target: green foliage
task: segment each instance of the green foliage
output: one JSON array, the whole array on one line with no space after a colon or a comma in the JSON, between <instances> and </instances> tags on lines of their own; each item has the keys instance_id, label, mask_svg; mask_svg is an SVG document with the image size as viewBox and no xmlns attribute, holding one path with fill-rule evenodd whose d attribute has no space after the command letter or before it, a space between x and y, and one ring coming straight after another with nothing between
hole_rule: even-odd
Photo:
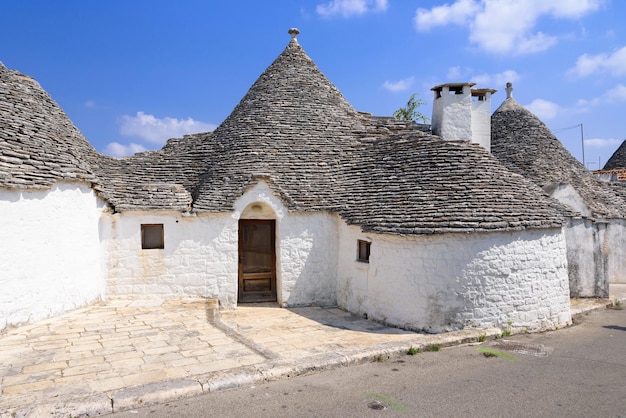
<instances>
[{"instance_id":1,"label":"green foliage","mask_svg":"<svg viewBox=\"0 0 626 418\"><path fill-rule=\"evenodd\" d=\"M409 355L414 355L422 352L422 349L413 347L414 346L410 346L407 353Z\"/></svg>"},{"instance_id":2,"label":"green foliage","mask_svg":"<svg viewBox=\"0 0 626 418\"><path fill-rule=\"evenodd\" d=\"M427 345L424 349L425 351L432 352L436 352L440 351L440 346L438 345L434 345L435 344L431 345Z\"/></svg>"},{"instance_id":3,"label":"green foliage","mask_svg":"<svg viewBox=\"0 0 626 418\"><path fill-rule=\"evenodd\" d=\"M478 341L480 342L484 342L486 339L487 334L485 333L481 333L478 337Z\"/></svg>"},{"instance_id":4,"label":"green foliage","mask_svg":"<svg viewBox=\"0 0 626 418\"><path fill-rule=\"evenodd\" d=\"M507 337L511 335L512 333L512 323L513 323L510 319L507 323L507 325L504 330L503 328L502 335L503 337Z\"/></svg>"},{"instance_id":5,"label":"green foliage","mask_svg":"<svg viewBox=\"0 0 626 418\"><path fill-rule=\"evenodd\" d=\"M409 121L421 121L428 124L429 120L427 117L417 110L421 106L427 104L423 99L419 98L416 99L416 92L409 97L406 107L402 107L398 109L393 113L393 117L400 120Z\"/></svg>"},{"instance_id":6,"label":"green foliage","mask_svg":"<svg viewBox=\"0 0 626 418\"><path fill-rule=\"evenodd\" d=\"M486 347L477 347L476 350L482 353L487 357L491 357L496 356L511 361L516 361L517 359L512 355L501 351Z\"/></svg>"}]
</instances>

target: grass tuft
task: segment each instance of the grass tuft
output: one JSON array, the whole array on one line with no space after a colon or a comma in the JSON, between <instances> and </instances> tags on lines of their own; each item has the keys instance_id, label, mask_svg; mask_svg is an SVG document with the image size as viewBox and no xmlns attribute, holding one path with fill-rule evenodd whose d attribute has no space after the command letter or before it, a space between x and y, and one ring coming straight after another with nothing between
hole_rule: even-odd
<instances>
[{"instance_id":1,"label":"grass tuft","mask_svg":"<svg viewBox=\"0 0 626 418\"><path fill-rule=\"evenodd\" d=\"M491 357L495 356L511 361L517 361L516 357L508 353L506 353L502 351L486 347L477 347L476 350L482 353L487 357Z\"/></svg>"}]
</instances>

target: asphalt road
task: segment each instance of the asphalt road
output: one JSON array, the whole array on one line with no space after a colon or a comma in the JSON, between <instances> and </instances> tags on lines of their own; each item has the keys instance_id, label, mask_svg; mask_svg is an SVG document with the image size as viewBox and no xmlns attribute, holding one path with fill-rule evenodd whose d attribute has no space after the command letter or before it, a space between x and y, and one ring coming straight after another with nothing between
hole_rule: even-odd
<instances>
[{"instance_id":1,"label":"asphalt road","mask_svg":"<svg viewBox=\"0 0 626 418\"><path fill-rule=\"evenodd\" d=\"M609 417L626 417L626 309L599 311L585 316L578 325L552 332L514 336L477 345L468 345L400 357L257 386L212 393L194 398L113 414L117 417L324 417ZM492 349L495 355L486 356L481 350Z\"/></svg>"}]
</instances>

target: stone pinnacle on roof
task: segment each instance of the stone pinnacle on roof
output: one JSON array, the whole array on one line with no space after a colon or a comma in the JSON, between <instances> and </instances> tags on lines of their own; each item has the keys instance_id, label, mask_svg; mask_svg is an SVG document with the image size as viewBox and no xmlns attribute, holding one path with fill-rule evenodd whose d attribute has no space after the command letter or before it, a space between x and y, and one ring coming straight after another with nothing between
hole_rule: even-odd
<instances>
[{"instance_id":1,"label":"stone pinnacle on roof","mask_svg":"<svg viewBox=\"0 0 626 418\"><path fill-rule=\"evenodd\" d=\"M505 98L509 99L513 97L513 89L512 82L507 82L506 85L506 91L507 97Z\"/></svg>"},{"instance_id":2,"label":"stone pinnacle on roof","mask_svg":"<svg viewBox=\"0 0 626 418\"><path fill-rule=\"evenodd\" d=\"M293 40L297 42L297 35L301 32L296 28L290 28L288 31L289 34L291 35L292 39Z\"/></svg>"}]
</instances>

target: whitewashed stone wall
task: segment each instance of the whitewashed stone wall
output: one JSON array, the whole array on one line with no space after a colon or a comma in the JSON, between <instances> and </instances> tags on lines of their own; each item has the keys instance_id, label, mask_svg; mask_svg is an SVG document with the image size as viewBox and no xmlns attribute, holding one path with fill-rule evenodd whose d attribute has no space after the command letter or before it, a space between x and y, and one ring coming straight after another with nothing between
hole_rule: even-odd
<instances>
[{"instance_id":1,"label":"whitewashed stone wall","mask_svg":"<svg viewBox=\"0 0 626 418\"><path fill-rule=\"evenodd\" d=\"M195 297L219 298L220 306L224 308L232 308L236 305L237 285L237 222L230 214L214 215L185 216L177 212L162 213L146 212L125 212L107 216L107 226L103 234L103 244L106 250L107 290L110 295L172 298ZM141 249L141 224L164 224L164 249Z\"/></svg>"},{"instance_id":2,"label":"whitewashed stone wall","mask_svg":"<svg viewBox=\"0 0 626 418\"><path fill-rule=\"evenodd\" d=\"M592 216L592 212L575 188L566 183L561 183L552 187L547 190L554 198L586 217Z\"/></svg>"},{"instance_id":3,"label":"whitewashed stone wall","mask_svg":"<svg viewBox=\"0 0 626 418\"><path fill-rule=\"evenodd\" d=\"M337 305L336 288L338 246L337 217L326 214L290 214L281 221L278 235L280 239L279 265L280 279L282 286L282 295L280 299L283 306L323 305Z\"/></svg>"},{"instance_id":4,"label":"whitewashed stone wall","mask_svg":"<svg viewBox=\"0 0 626 418\"><path fill-rule=\"evenodd\" d=\"M547 192L562 203L582 214L583 218L569 219L565 231L571 297L609 297L609 280L621 280L617 278L625 271L626 261L621 250L626 243L626 239L623 235L623 222L618 220L602 221L594 221L589 218L593 215L591 210L574 187L566 183L562 183L546 188ZM607 231L608 224L615 224L613 228Z\"/></svg>"},{"instance_id":5,"label":"whitewashed stone wall","mask_svg":"<svg viewBox=\"0 0 626 418\"><path fill-rule=\"evenodd\" d=\"M609 243L607 235L607 224L594 222L589 219L569 219L565 231L569 274L570 292L570 297L608 297L609 277ZM619 239L617 235L613 238Z\"/></svg>"},{"instance_id":6,"label":"whitewashed stone wall","mask_svg":"<svg viewBox=\"0 0 626 418\"><path fill-rule=\"evenodd\" d=\"M117 295L170 298L191 297L203 297L218 298L222 309L236 308L238 279L238 219L276 219L276 234L278 303L282 306L298 306L315 304L328 305L336 304L337 247L337 217L323 213L303 214L290 214L276 197L266 183L261 181L247 191L235 204L234 212L226 214L184 216L180 213L128 212L108 216L102 239L107 253L107 287L110 294ZM141 250L141 224L164 224L165 249Z\"/></svg>"},{"instance_id":7,"label":"whitewashed stone wall","mask_svg":"<svg viewBox=\"0 0 626 418\"><path fill-rule=\"evenodd\" d=\"M104 298L104 282L99 234L99 220L103 205L88 186L76 183L57 183L48 191L0 190L0 289L0 330L9 326L41 320Z\"/></svg>"},{"instance_id":8,"label":"whitewashed stone wall","mask_svg":"<svg viewBox=\"0 0 626 418\"><path fill-rule=\"evenodd\" d=\"M410 238L361 233L358 228L341 225L340 230L338 293L338 304L350 311L382 322L409 329L437 332L464 327L504 326L511 320L513 327L539 329L563 325L570 322L569 299L565 242L560 229L464 235L450 234L438 236ZM370 264L356 262L356 239L372 240Z\"/></svg>"},{"instance_id":9,"label":"whitewashed stone wall","mask_svg":"<svg viewBox=\"0 0 626 418\"><path fill-rule=\"evenodd\" d=\"M607 227L607 235L605 244L601 247L601 251L607 254L608 262L608 279L610 284L626 284L626 221L614 219L610 221Z\"/></svg>"}]
</instances>

